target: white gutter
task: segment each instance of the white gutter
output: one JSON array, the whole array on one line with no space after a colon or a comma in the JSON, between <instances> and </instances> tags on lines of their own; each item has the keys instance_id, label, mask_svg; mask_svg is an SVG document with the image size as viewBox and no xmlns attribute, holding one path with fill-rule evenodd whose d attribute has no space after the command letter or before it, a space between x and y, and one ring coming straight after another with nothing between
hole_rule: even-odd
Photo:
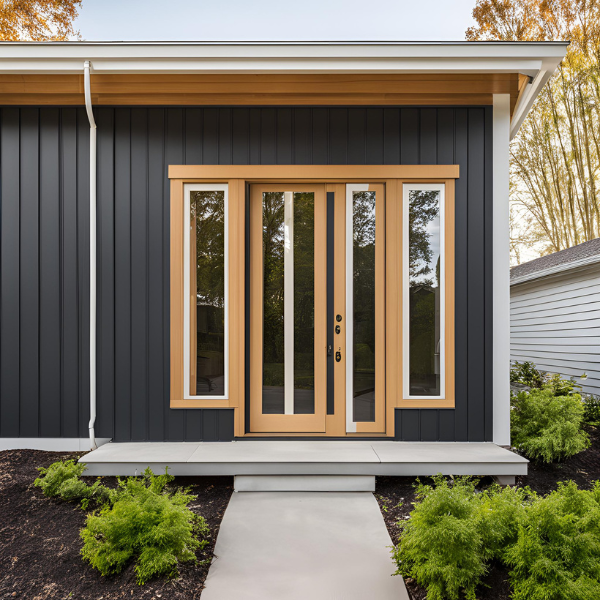
<instances>
[{"instance_id":1,"label":"white gutter","mask_svg":"<svg viewBox=\"0 0 600 600\"><path fill-rule=\"evenodd\" d=\"M84 85L86 110L90 125L90 197L89 201L90 215L90 284L89 301L90 305L89 322L89 328L90 339L89 343L90 363L90 408L89 437L90 449L93 450L97 448L95 433L96 407L96 134L97 128L92 109L90 75L90 61L84 61Z\"/></svg>"}]
</instances>

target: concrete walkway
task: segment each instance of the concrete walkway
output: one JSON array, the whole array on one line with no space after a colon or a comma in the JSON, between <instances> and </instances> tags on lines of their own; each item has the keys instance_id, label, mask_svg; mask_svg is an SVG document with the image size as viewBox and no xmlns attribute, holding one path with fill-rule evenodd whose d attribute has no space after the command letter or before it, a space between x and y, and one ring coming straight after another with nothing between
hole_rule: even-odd
<instances>
[{"instance_id":1,"label":"concrete walkway","mask_svg":"<svg viewBox=\"0 0 600 600\"><path fill-rule=\"evenodd\" d=\"M391 542L374 495L367 492L243 492L234 493L224 516L216 544L215 555L201 600L351 600L409 600L402 577L392 575L396 567L390 557Z\"/></svg>"}]
</instances>

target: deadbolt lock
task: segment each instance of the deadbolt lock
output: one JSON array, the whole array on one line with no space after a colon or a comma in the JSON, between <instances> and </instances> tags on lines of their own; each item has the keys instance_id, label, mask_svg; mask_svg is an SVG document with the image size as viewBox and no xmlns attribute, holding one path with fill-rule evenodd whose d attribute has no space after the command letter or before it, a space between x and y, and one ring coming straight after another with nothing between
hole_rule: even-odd
<instances>
[{"instance_id":1,"label":"deadbolt lock","mask_svg":"<svg viewBox=\"0 0 600 600\"><path fill-rule=\"evenodd\" d=\"M335 332L336 334L340 334L341 330L340 326L338 325L336 325L335 328Z\"/></svg>"},{"instance_id":2,"label":"deadbolt lock","mask_svg":"<svg viewBox=\"0 0 600 600\"><path fill-rule=\"evenodd\" d=\"M339 351L337 351L335 355L335 358L336 362L340 362L341 360L341 352Z\"/></svg>"}]
</instances>

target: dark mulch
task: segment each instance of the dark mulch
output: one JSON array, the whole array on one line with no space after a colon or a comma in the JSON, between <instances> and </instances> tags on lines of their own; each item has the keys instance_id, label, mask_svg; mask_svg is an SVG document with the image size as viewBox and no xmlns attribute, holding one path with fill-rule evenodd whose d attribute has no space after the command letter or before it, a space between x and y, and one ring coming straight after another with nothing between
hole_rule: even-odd
<instances>
[{"instance_id":1,"label":"dark mulch","mask_svg":"<svg viewBox=\"0 0 600 600\"><path fill-rule=\"evenodd\" d=\"M543 464L530 463L527 476L517 477L517 485L522 487L527 486L539 494L546 494L556 489L558 482L572 480L582 489L590 489L595 480L600 480L600 429L589 428L588 432L592 443L587 450L561 463L547 465ZM408 518L415 500L415 488L416 478L386 477L377 477L375 494L391 538L394 544L398 543L400 533L397 523ZM509 600L511 595L508 580L508 570L501 564L492 564L489 572L478 592L478 600ZM406 584L411 600L425 600L426 591L411 579L406 579ZM491 478L483 478L479 485L484 487L492 483ZM427 478L420 478L425 483L432 482Z\"/></svg>"},{"instance_id":2,"label":"dark mulch","mask_svg":"<svg viewBox=\"0 0 600 600\"><path fill-rule=\"evenodd\" d=\"M137 585L132 565L118 576L104 578L82 561L79 553L82 546L79 531L84 526L86 513L75 505L44 497L39 489L31 485L38 474L35 467L46 466L57 460L76 458L82 455L28 450L0 451L0 599L24 598L28 600L71 599L94 600L136 599L195 600L200 598L209 565L181 565L179 577L170 580L158 579L141 586ZM200 561L212 558L215 541L222 518L233 490L232 477L177 477L173 484L192 487L192 493L199 497L189 508L206 518L211 531L210 544L197 556ZM106 477L103 482L111 487L116 485L116 478Z\"/></svg>"}]
</instances>

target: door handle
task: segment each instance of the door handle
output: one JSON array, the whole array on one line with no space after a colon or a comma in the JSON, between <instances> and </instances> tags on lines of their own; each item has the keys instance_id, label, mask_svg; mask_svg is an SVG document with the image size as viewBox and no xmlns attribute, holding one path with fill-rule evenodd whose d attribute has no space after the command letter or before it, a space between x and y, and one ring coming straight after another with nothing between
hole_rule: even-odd
<instances>
[{"instance_id":1,"label":"door handle","mask_svg":"<svg viewBox=\"0 0 600 600\"><path fill-rule=\"evenodd\" d=\"M327 356L332 356L333 352L333 350L332 345L328 345L327 348Z\"/></svg>"}]
</instances>

